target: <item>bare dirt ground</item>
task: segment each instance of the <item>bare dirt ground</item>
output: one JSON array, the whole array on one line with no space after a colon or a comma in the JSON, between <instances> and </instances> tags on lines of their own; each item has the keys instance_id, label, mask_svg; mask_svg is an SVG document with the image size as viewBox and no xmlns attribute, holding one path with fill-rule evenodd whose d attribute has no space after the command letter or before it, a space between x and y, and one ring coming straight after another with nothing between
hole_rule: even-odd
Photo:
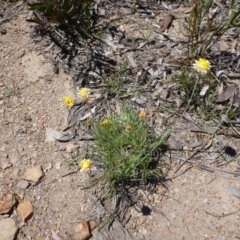
<instances>
[{"instance_id":1,"label":"bare dirt ground","mask_svg":"<svg viewBox=\"0 0 240 240\"><path fill-rule=\"evenodd\" d=\"M46 142L46 129L51 128L61 131L66 125L68 112L63 103L63 97L67 95L75 96L76 92L71 76L60 69L59 73L55 75L52 61L38 51L39 44L33 41L31 37L33 30L33 25L25 21L29 13L23 3L18 6L14 4L1 9L2 19L8 16L8 20L0 25L0 137L0 196L2 201L4 194L11 194L18 200L12 211L0 215L0 221L10 218L15 220L18 231L15 239L24 240L28 239L37 240L58 239L51 236L54 230L62 239L69 240L82 239L79 224L93 202L91 189L84 190L80 188L89 176L80 172L78 165L66 166L65 161L85 152L86 145L85 141L74 141L70 143ZM166 181L167 189L160 187L153 193L143 191L139 193L142 197L142 204L149 207L150 212L143 214L139 207L132 207L127 214L131 217L125 227L133 240L178 239L192 239L207 240L240 239L240 202L239 197L233 196L240 193L240 185L239 176L218 171L209 171L185 164L176 178ZM33 207L33 215L24 222L17 209L19 204L30 201ZM44 175L39 182L22 179L29 179L29 174L25 171L40 166ZM220 135L218 142L229 144L239 151L239 139L229 137L223 141ZM239 167L239 156L232 163L222 167L223 171L236 171ZM178 133L184 135L190 145L197 140L191 135L190 131L180 129ZM176 161L173 165L169 177L170 179L180 163ZM182 151L182 158L187 157L189 153ZM96 230L93 239L100 239ZM175 119L183 124L188 123ZM4 229L0 229L1 234Z\"/></svg>"}]
</instances>

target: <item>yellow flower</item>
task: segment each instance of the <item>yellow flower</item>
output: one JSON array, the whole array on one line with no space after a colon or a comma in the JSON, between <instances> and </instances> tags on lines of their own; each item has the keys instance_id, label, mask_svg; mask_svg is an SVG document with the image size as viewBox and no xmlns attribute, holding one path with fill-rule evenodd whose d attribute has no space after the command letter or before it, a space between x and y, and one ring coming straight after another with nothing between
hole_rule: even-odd
<instances>
[{"instance_id":1,"label":"yellow flower","mask_svg":"<svg viewBox=\"0 0 240 240\"><path fill-rule=\"evenodd\" d=\"M66 105L67 106L71 108L74 104L74 100L69 96L65 96L67 97L64 97L64 102Z\"/></svg>"},{"instance_id":2,"label":"yellow flower","mask_svg":"<svg viewBox=\"0 0 240 240\"><path fill-rule=\"evenodd\" d=\"M207 60L203 58L198 59L200 60L195 60L195 64L194 62L193 67L197 72L206 74L208 70L209 71L211 67L211 66L210 62Z\"/></svg>"},{"instance_id":3,"label":"yellow flower","mask_svg":"<svg viewBox=\"0 0 240 240\"><path fill-rule=\"evenodd\" d=\"M92 123L91 119L87 118L86 120L86 124L89 125Z\"/></svg>"},{"instance_id":4,"label":"yellow flower","mask_svg":"<svg viewBox=\"0 0 240 240\"><path fill-rule=\"evenodd\" d=\"M126 125L125 130L129 132L129 130L130 132L132 127L130 125Z\"/></svg>"},{"instance_id":5,"label":"yellow flower","mask_svg":"<svg viewBox=\"0 0 240 240\"><path fill-rule=\"evenodd\" d=\"M112 121L111 120L106 118L107 119L105 119L101 122L101 126L104 127L108 126L112 124Z\"/></svg>"},{"instance_id":6,"label":"yellow flower","mask_svg":"<svg viewBox=\"0 0 240 240\"><path fill-rule=\"evenodd\" d=\"M144 117L145 119L146 113L144 111L140 111L139 114L139 118L143 119Z\"/></svg>"},{"instance_id":7,"label":"yellow flower","mask_svg":"<svg viewBox=\"0 0 240 240\"><path fill-rule=\"evenodd\" d=\"M90 94L88 89L86 88L80 88L78 94L81 98L86 99L89 97L89 93Z\"/></svg>"},{"instance_id":8,"label":"yellow flower","mask_svg":"<svg viewBox=\"0 0 240 240\"><path fill-rule=\"evenodd\" d=\"M83 159L79 165L80 167L80 172L84 172L89 170L92 166L92 161L89 159Z\"/></svg>"}]
</instances>

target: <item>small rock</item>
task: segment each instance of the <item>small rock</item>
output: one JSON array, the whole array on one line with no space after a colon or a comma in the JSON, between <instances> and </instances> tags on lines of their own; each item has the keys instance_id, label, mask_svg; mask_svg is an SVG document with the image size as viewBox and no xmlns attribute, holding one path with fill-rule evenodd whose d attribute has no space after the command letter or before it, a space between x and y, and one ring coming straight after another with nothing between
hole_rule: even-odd
<instances>
[{"instance_id":1,"label":"small rock","mask_svg":"<svg viewBox=\"0 0 240 240\"><path fill-rule=\"evenodd\" d=\"M14 206L16 203L16 199L14 194L10 193L7 193L3 195L0 202L1 202L0 207L0 214L5 214L11 211L11 210Z\"/></svg>"},{"instance_id":2,"label":"small rock","mask_svg":"<svg viewBox=\"0 0 240 240\"><path fill-rule=\"evenodd\" d=\"M61 164L61 162L57 162L55 166L57 168L55 169L60 169L61 167L62 162Z\"/></svg>"},{"instance_id":3,"label":"small rock","mask_svg":"<svg viewBox=\"0 0 240 240\"><path fill-rule=\"evenodd\" d=\"M46 128L46 142L52 142L56 140L56 139L60 139L63 135L64 134L60 132L55 130L55 129L50 128Z\"/></svg>"},{"instance_id":4,"label":"small rock","mask_svg":"<svg viewBox=\"0 0 240 240\"><path fill-rule=\"evenodd\" d=\"M29 182L26 180L21 180L17 185L18 188L23 189L27 189L29 185Z\"/></svg>"},{"instance_id":5,"label":"small rock","mask_svg":"<svg viewBox=\"0 0 240 240\"><path fill-rule=\"evenodd\" d=\"M96 221L92 220L89 221L91 231L95 229L98 225Z\"/></svg>"},{"instance_id":6,"label":"small rock","mask_svg":"<svg viewBox=\"0 0 240 240\"><path fill-rule=\"evenodd\" d=\"M81 240L85 240L92 236L91 231L95 229L97 227L97 223L96 222L91 220L91 221L86 222L82 223L80 223L74 227L74 231L77 233L80 233L80 238Z\"/></svg>"},{"instance_id":7,"label":"small rock","mask_svg":"<svg viewBox=\"0 0 240 240\"><path fill-rule=\"evenodd\" d=\"M56 232L52 231L52 239L55 240L63 240Z\"/></svg>"},{"instance_id":8,"label":"small rock","mask_svg":"<svg viewBox=\"0 0 240 240\"><path fill-rule=\"evenodd\" d=\"M77 145L72 144L74 143L70 143L68 144L67 144L66 148L66 152L71 153L72 153L78 149L80 147Z\"/></svg>"},{"instance_id":9,"label":"small rock","mask_svg":"<svg viewBox=\"0 0 240 240\"><path fill-rule=\"evenodd\" d=\"M27 221L32 217L33 213L33 207L32 203L28 200L29 201L26 201L22 203L19 204L17 208L17 210L21 218L25 223Z\"/></svg>"},{"instance_id":10,"label":"small rock","mask_svg":"<svg viewBox=\"0 0 240 240\"><path fill-rule=\"evenodd\" d=\"M13 219L9 218L5 219L0 221L0 239L3 240L11 240L16 239L16 238L18 231L18 227L16 225L15 221Z\"/></svg>"},{"instance_id":11,"label":"small rock","mask_svg":"<svg viewBox=\"0 0 240 240\"><path fill-rule=\"evenodd\" d=\"M43 171L42 170L41 166L37 166L37 167L29 169L28 168L23 176L23 180L24 179L34 182L38 182L44 175Z\"/></svg>"},{"instance_id":12,"label":"small rock","mask_svg":"<svg viewBox=\"0 0 240 240\"><path fill-rule=\"evenodd\" d=\"M63 145L62 145L60 146L59 147L59 151L65 151L66 149L67 148Z\"/></svg>"},{"instance_id":13,"label":"small rock","mask_svg":"<svg viewBox=\"0 0 240 240\"><path fill-rule=\"evenodd\" d=\"M81 232L81 231L84 227L82 223L77 224L74 228L74 231L77 233Z\"/></svg>"},{"instance_id":14,"label":"small rock","mask_svg":"<svg viewBox=\"0 0 240 240\"><path fill-rule=\"evenodd\" d=\"M13 164L9 162L5 162L4 164L3 162L2 169L3 170L4 170L11 167L12 165Z\"/></svg>"},{"instance_id":15,"label":"small rock","mask_svg":"<svg viewBox=\"0 0 240 240\"><path fill-rule=\"evenodd\" d=\"M81 227L79 223L79 228L81 229L79 233L80 237L79 239L82 240L87 240L91 238L91 236L92 236L89 222L83 222Z\"/></svg>"},{"instance_id":16,"label":"small rock","mask_svg":"<svg viewBox=\"0 0 240 240\"><path fill-rule=\"evenodd\" d=\"M4 114L5 110L6 109L0 109L0 114Z\"/></svg>"}]
</instances>

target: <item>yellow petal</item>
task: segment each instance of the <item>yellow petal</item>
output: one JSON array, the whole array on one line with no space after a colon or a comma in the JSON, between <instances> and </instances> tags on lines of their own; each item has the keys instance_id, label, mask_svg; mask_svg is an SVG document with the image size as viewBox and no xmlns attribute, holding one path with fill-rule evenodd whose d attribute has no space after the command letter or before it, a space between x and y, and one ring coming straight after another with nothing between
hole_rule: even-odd
<instances>
[{"instance_id":1,"label":"yellow petal","mask_svg":"<svg viewBox=\"0 0 240 240\"><path fill-rule=\"evenodd\" d=\"M89 159L83 159L80 164L80 172L83 172L89 170L92 166L92 161Z\"/></svg>"}]
</instances>

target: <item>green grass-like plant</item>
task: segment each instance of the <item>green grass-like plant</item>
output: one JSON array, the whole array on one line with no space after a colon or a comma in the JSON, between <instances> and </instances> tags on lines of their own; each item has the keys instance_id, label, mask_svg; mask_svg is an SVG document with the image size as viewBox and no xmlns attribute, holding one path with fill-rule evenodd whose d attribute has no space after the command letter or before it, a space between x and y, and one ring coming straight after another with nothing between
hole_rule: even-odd
<instances>
[{"instance_id":1,"label":"green grass-like plant","mask_svg":"<svg viewBox=\"0 0 240 240\"><path fill-rule=\"evenodd\" d=\"M131 108L124 108L120 114L113 114L107 118L104 119L93 124L91 130L94 136L96 142L96 146L95 150L96 154L95 158L96 158L100 165L104 170L104 174L102 180L109 185L111 193L116 192L119 186L131 186L137 184L144 183L150 180L159 180L163 175L164 160L161 157L161 151L166 141L170 134L170 130L158 138L149 127L145 118L141 118L137 111ZM159 153L156 158L155 153Z\"/></svg>"},{"instance_id":2,"label":"green grass-like plant","mask_svg":"<svg viewBox=\"0 0 240 240\"><path fill-rule=\"evenodd\" d=\"M175 75L169 82L175 83L179 84L179 94L181 98L182 102L182 107L184 107L186 111L193 107L194 109L198 108L207 118L207 115L211 113L212 104L215 98L216 94L217 81L214 77L210 70L204 75L200 74L193 70L187 67L183 67L180 72L180 73ZM207 90L203 93L205 87Z\"/></svg>"},{"instance_id":3,"label":"green grass-like plant","mask_svg":"<svg viewBox=\"0 0 240 240\"><path fill-rule=\"evenodd\" d=\"M107 88L108 96L112 97L117 96L117 97L121 97L122 93L122 88L124 84L124 78L126 75L128 71L129 70L125 67L119 71L116 75L117 76L110 77L112 78L103 77L103 82Z\"/></svg>"},{"instance_id":4,"label":"green grass-like plant","mask_svg":"<svg viewBox=\"0 0 240 240\"><path fill-rule=\"evenodd\" d=\"M223 9L223 18L220 22L216 18L216 14L211 14L211 7L214 5L213 0L192 0L193 6L189 16L185 19L186 25L187 34L189 38L188 47L188 56L190 59L198 57L204 57L209 54L213 45L217 43L227 30L231 28L240 26L240 22L239 18L240 14L240 10L237 4L237 0L231 0L231 5L229 10Z\"/></svg>"}]
</instances>

